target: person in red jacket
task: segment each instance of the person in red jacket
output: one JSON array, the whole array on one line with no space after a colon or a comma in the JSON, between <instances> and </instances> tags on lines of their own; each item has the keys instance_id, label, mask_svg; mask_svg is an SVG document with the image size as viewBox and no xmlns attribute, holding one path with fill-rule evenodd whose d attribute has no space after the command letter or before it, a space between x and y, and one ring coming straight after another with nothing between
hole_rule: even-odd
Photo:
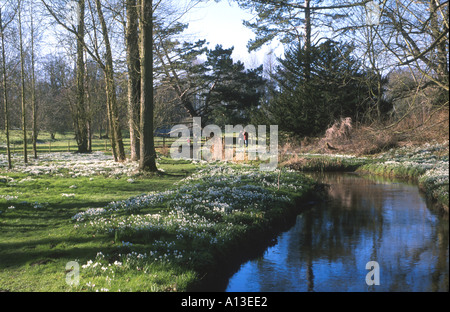
<instances>
[{"instance_id":1,"label":"person in red jacket","mask_svg":"<svg viewBox=\"0 0 450 312\"><path fill-rule=\"evenodd\" d=\"M245 131L243 135L244 141L245 148L246 147L248 147L248 133Z\"/></svg>"}]
</instances>

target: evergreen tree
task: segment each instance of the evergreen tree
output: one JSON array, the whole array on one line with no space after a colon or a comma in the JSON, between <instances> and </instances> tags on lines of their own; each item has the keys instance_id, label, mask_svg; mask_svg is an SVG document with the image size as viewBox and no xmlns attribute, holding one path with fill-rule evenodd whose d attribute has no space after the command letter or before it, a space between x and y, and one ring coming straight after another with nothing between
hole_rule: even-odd
<instances>
[{"instance_id":1,"label":"evergreen tree","mask_svg":"<svg viewBox=\"0 0 450 312\"><path fill-rule=\"evenodd\" d=\"M278 124L280 129L301 135L318 135L339 117L350 117L354 120L361 119L361 112L367 110L369 90L364 78L368 74L361 71L361 65L352 55L353 48L349 45L341 44L329 40L311 49L310 54L312 61L309 65L305 62L307 58L305 50L297 45L290 48L286 53L284 59L279 59L280 65L277 72L273 78L277 81L277 86L273 93L273 100L263 106L262 113L267 115L268 122Z\"/></svg>"},{"instance_id":2,"label":"evergreen tree","mask_svg":"<svg viewBox=\"0 0 450 312\"><path fill-rule=\"evenodd\" d=\"M249 109L258 105L262 94L262 88L264 84L264 80L262 77L262 66L251 70L246 70L244 64L240 61L234 62L231 56L234 48L223 49L221 45L217 45L214 50L209 50L207 54L207 60L204 65L203 79L205 83L202 94L203 104L202 112L205 117L215 124L219 125L244 123L249 120L248 113Z\"/></svg>"}]
</instances>

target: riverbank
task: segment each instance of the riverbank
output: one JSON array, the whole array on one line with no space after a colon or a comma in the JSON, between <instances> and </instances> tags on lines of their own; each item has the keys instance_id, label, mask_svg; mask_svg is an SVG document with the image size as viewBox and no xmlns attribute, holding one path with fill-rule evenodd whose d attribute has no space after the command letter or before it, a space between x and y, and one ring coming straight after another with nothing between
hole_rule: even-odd
<instances>
[{"instance_id":1,"label":"riverbank","mask_svg":"<svg viewBox=\"0 0 450 312\"><path fill-rule=\"evenodd\" d=\"M390 150L379 155L372 161L358 168L357 171L386 176L411 180L418 183L419 187L439 208L448 213L449 205L449 141L441 143L426 144L414 147L404 147Z\"/></svg>"},{"instance_id":2,"label":"riverbank","mask_svg":"<svg viewBox=\"0 0 450 312\"><path fill-rule=\"evenodd\" d=\"M449 200L449 141L441 143L429 143L418 146L413 146L390 149L389 151L373 155L362 156L327 154L295 154L284 160L282 165L289 168L305 172L316 171L352 171L411 180L418 183L419 187L439 208L448 214Z\"/></svg>"},{"instance_id":3,"label":"riverbank","mask_svg":"<svg viewBox=\"0 0 450 312\"><path fill-rule=\"evenodd\" d=\"M192 175L180 181L173 190L145 195L124 201L111 203L107 207L78 213L72 218L76 229L90 235L107 235L116 242L121 242L120 247L117 251L106 255L100 251L96 258L88 261L83 266L82 280L90 282L74 289L78 291L104 289L111 291L175 291L204 290L208 275L220 271L226 271L227 267L241 258L242 254L263 242L288 220L300 212L300 208L295 205L295 201L308 195L314 186L313 181L293 171L260 172L257 167L228 165L214 166L207 165ZM161 209L157 215L146 213L157 208ZM139 280L139 284L128 282L130 278Z\"/></svg>"}]
</instances>

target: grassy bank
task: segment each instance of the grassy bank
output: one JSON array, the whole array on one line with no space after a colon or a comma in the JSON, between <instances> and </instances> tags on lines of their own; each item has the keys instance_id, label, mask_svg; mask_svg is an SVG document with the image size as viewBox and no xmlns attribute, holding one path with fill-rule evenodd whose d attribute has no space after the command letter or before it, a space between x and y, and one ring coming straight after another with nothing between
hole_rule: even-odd
<instances>
[{"instance_id":1,"label":"grassy bank","mask_svg":"<svg viewBox=\"0 0 450 312\"><path fill-rule=\"evenodd\" d=\"M429 198L433 200L447 212L449 204L449 146L448 141L441 144L436 143L432 144L426 144L419 146L398 148L379 155L373 161L358 168L358 172L367 172L373 174L400 178L412 180L418 183L420 188L426 193Z\"/></svg>"},{"instance_id":2,"label":"grassy bank","mask_svg":"<svg viewBox=\"0 0 450 312\"><path fill-rule=\"evenodd\" d=\"M448 213L449 199L449 146L448 141L442 143L424 144L417 146L413 146L398 148L393 148L386 152L374 155L358 156L351 155L296 153L282 156L283 161L282 166L293 169L305 172L341 171L365 173L411 180L417 183L422 191L439 206Z\"/></svg>"},{"instance_id":3,"label":"grassy bank","mask_svg":"<svg viewBox=\"0 0 450 312\"><path fill-rule=\"evenodd\" d=\"M257 242L279 222L288 216L288 211L293 212L293 198L303 196L313 183L295 172L283 172L278 190L278 175L274 173L261 173L254 167L216 166L208 166L197 173L177 183L177 187L169 191L150 194L111 204L104 208L79 213L73 217L76 229L89 235L106 235L121 243L122 249L104 256L104 252L95 258L88 261L83 267L89 269L83 276L83 280L88 280L100 287L116 291L157 290L172 290L185 291L199 286L199 278L218 270L224 270L223 261L232 262L234 257ZM125 276L146 279L144 283L139 282L132 287L126 280ZM161 271L172 273L161 280L163 275ZM158 215L150 212L155 209L159 210ZM78 290L87 290L85 284Z\"/></svg>"},{"instance_id":4,"label":"grassy bank","mask_svg":"<svg viewBox=\"0 0 450 312\"><path fill-rule=\"evenodd\" d=\"M337 171L348 172L355 171L363 165L371 162L371 158L367 157L358 157L350 155L337 155L315 154L294 154L293 157L285 158L281 166L295 170L305 172L312 172Z\"/></svg>"},{"instance_id":5,"label":"grassy bank","mask_svg":"<svg viewBox=\"0 0 450 312\"><path fill-rule=\"evenodd\" d=\"M199 287L201 279L210 272L222 269L223 264L259 241L298 211L294 201L312 190L314 183L299 173L286 170L268 173L261 172L255 166L222 164L202 165L187 161L157 160L162 172L156 175L139 175L133 162L119 164L112 162L111 157L101 153L82 155L67 153L46 154L22 167L18 158L13 170L0 170L0 289L12 291L183 291ZM66 267L68 263L77 263L79 271L79 284L67 285L66 278L73 277L77 270L75 266Z\"/></svg>"}]
</instances>

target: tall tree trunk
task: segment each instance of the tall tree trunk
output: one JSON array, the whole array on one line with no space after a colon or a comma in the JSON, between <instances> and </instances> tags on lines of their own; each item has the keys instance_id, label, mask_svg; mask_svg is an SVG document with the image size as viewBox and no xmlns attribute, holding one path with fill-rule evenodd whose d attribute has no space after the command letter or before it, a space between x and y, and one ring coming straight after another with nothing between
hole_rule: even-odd
<instances>
[{"instance_id":1,"label":"tall tree trunk","mask_svg":"<svg viewBox=\"0 0 450 312\"><path fill-rule=\"evenodd\" d=\"M306 54L305 67L305 75L307 80L311 79L310 78L311 72L311 17L310 0L305 0L305 50Z\"/></svg>"},{"instance_id":2,"label":"tall tree trunk","mask_svg":"<svg viewBox=\"0 0 450 312\"><path fill-rule=\"evenodd\" d=\"M131 160L135 161L139 160L140 151L139 136L140 110L140 71L138 27L138 17L137 4L136 0L126 0L127 21L126 30L127 59L128 73L128 112L130 135L130 140Z\"/></svg>"},{"instance_id":3,"label":"tall tree trunk","mask_svg":"<svg viewBox=\"0 0 450 312\"><path fill-rule=\"evenodd\" d=\"M8 169L12 169L11 153L10 149L9 128L9 116L7 96L7 86L6 63L5 49L4 40L4 30L6 26L4 28L3 24L1 10L0 6L0 32L1 36L2 56L2 66L3 86L3 90L4 112L5 125L6 143L7 153L8 165Z\"/></svg>"},{"instance_id":4,"label":"tall tree trunk","mask_svg":"<svg viewBox=\"0 0 450 312\"><path fill-rule=\"evenodd\" d=\"M445 86L449 86L449 79L448 56L448 42L445 37L440 40L439 39L446 30L448 33L448 23L446 27L444 20L441 24L439 21L439 13L442 18L448 22L449 15L449 9L448 5L438 8L437 1L433 0L430 0L429 6L430 14L430 21L431 35L434 41L437 42L436 47L436 69L437 79Z\"/></svg>"},{"instance_id":5,"label":"tall tree trunk","mask_svg":"<svg viewBox=\"0 0 450 312\"><path fill-rule=\"evenodd\" d=\"M92 120L92 114L91 107L92 109L91 100L91 96L89 84L89 77L88 64L89 63L85 62L85 84L86 104L86 109L88 113L86 122L87 126L87 131L88 143L87 148L89 152L92 152L92 124L91 126Z\"/></svg>"},{"instance_id":6,"label":"tall tree trunk","mask_svg":"<svg viewBox=\"0 0 450 312\"><path fill-rule=\"evenodd\" d=\"M140 122L140 160L139 169L144 171L157 172L156 161L156 154L154 145L153 126L153 37L153 23L152 0L141 0L141 7L140 24L141 38L140 42L141 46L141 99Z\"/></svg>"},{"instance_id":7,"label":"tall tree trunk","mask_svg":"<svg viewBox=\"0 0 450 312\"><path fill-rule=\"evenodd\" d=\"M31 33L31 62L32 70L31 75L32 73L31 84L31 93L32 115L32 140L33 154L35 159L37 159L37 134L38 136L37 127L37 107L36 100L35 77L35 63L34 40L34 35L33 12L33 2L30 5L30 13Z\"/></svg>"},{"instance_id":8,"label":"tall tree trunk","mask_svg":"<svg viewBox=\"0 0 450 312\"><path fill-rule=\"evenodd\" d=\"M26 118L26 114L25 91L25 80L24 61L23 40L22 36L22 32L21 9L21 2L19 1L18 13L19 31L20 58L21 70L21 93L22 119L23 141L24 164L28 163L27 146L27 135Z\"/></svg>"},{"instance_id":9,"label":"tall tree trunk","mask_svg":"<svg viewBox=\"0 0 450 312\"><path fill-rule=\"evenodd\" d=\"M114 80L114 73L111 47L108 35L108 31L102 10L100 0L96 0L96 4L99 20L101 25L106 52L105 68L106 90L109 111L111 130L111 137L114 155L116 161L123 161L126 159L118 113L115 83Z\"/></svg>"},{"instance_id":10,"label":"tall tree trunk","mask_svg":"<svg viewBox=\"0 0 450 312\"><path fill-rule=\"evenodd\" d=\"M367 51L371 68L375 76L376 91L372 79L368 79L368 85L370 93L370 98L375 97L376 99L375 108L376 118L379 119L381 118L381 112L382 94L383 96L382 87L382 76L377 61L379 57L378 52L376 48L374 43L376 34L375 26L370 24L368 28L367 39Z\"/></svg>"},{"instance_id":11,"label":"tall tree trunk","mask_svg":"<svg viewBox=\"0 0 450 312\"><path fill-rule=\"evenodd\" d=\"M87 117L85 103L85 98L84 79L85 73L83 40L84 42L85 26L84 20L85 16L85 0L78 0L78 15L77 38L77 54L76 69L77 99L74 115L74 123L78 148L78 153L85 153L89 152L88 148Z\"/></svg>"}]
</instances>

